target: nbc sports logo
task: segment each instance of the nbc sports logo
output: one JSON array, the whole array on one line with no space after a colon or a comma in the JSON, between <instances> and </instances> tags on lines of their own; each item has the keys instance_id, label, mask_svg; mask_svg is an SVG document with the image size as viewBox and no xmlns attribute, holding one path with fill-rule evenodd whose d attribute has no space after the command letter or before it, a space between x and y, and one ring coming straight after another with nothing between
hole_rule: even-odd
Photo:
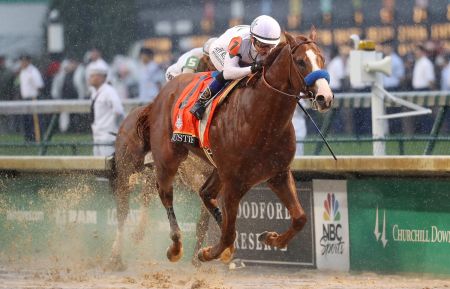
<instances>
[{"instance_id":1,"label":"nbc sports logo","mask_svg":"<svg viewBox=\"0 0 450 289\"><path fill-rule=\"evenodd\" d=\"M328 193L326 198L324 202L324 207L325 211L323 213L323 219L326 221L340 221L341 217L339 210L339 203L337 199L335 198L335 194L333 193Z\"/></svg>"},{"instance_id":2,"label":"nbc sports logo","mask_svg":"<svg viewBox=\"0 0 450 289\"><path fill-rule=\"evenodd\" d=\"M313 180L314 208L315 245L317 269L329 269L341 271L345 271L349 270L349 243L347 193L347 185L346 181L340 180Z\"/></svg>"}]
</instances>

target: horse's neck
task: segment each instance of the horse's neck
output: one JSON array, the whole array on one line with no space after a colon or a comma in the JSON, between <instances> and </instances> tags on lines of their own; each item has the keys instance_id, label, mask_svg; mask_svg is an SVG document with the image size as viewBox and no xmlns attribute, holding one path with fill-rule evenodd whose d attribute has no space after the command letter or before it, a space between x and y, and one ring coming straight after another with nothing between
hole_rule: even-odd
<instances>
[{"instance_id":1,"label":"horse's neck","mask_svg":"<svg viewBox=\"0 0 450 289\"><path fill-rule=\"evenodd\" d=\"M272 114L271 114L281 126L285 126L292 121L292 119L296 106L296 102L294 97L277 92L266 85L261 79L257 88L265 92L263 93L264 104L271 108ZM290 71L291 59L289 47L285 47L267 70L265 76L267 83L278 90L289 93L290 83L289 77Z\"/></svg>"}]
</instances>

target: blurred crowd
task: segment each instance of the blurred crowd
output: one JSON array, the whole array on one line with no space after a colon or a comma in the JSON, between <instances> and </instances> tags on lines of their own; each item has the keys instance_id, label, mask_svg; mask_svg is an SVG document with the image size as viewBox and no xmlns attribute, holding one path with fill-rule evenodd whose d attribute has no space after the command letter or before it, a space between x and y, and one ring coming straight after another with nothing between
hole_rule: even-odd
<instances>
[{"instance_id":1,"label":"blurred crowd","mask_svg":"<svg viewBox=\"0 0 450 289\"><path fill-rule=\"evenodd\" d=\"M39 73L43 83L38 92L37 99L89 99L92 93L89 89L87 71L90 64L101 62L108 66L108 73L107 80L115 89L121 100L130 99L139 99L143 102L147 103L152 101L165 81L164 73L168 66L177 60L175 56L171 63L156 63L153 58L154 54L151 49L147 49L146 53L140 53L140 57L133 57L122 55L117 55L109 62L103 59L101 50L94 48L85 53L83 59L77 59L54 54L45 59L32 59L25 55L17 59L10 59L0 56L0 100L18 100L31 98L22 93L19 85L21 72L24 71L24 61L29 61L32 66L37 68L35 73ZM400 57L394 49L393 43L389 42L381 43L376 49L392 57L392 75L384 78L385 88L390 91L405 91L450 90L450 70L449 53L438 43L430 41L419 45L412 52ZM368 92L370 87L351 87L349 79L349 53L352 48L348 46L326 48L324 52L327 66L331 80L330 85L335 93L344 92ZM365 112L356 110L352 112L345 112L340 116L342 124L336 130L337 132L363 134L370 128L370 116ZM79 114L60 118L60 130L78 132L87 130L90 123L84 123ZM21 131L21 121L17 121L17 117L8 117L1 116L3 124L1 130L16 131ZM364 124L362 129L353 127L355 118L360 120ZM46 117L43 117L41 125L45 126ZM413 133L415 128L411 127L408 133Z\"/></svg>"}]
</instances>

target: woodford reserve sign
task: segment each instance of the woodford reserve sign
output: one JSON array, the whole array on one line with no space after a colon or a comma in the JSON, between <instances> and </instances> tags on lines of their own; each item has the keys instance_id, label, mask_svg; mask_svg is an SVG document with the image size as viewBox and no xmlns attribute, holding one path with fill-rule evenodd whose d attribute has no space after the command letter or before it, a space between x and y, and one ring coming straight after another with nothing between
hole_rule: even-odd
<instances>
[{"instance_id":1,"label":"woodford reserve sign","mask_svg":"<svg viewBox=\"0 0 450 289\"><path fill-rule=\"evenodd\" d=\"M265 245L258 241L259 234L265 231L275 231L281 234L288 229L291 223L291 219L288 211L275 194L265 185L254 188L246 194L240 203L237 219L237 234L235 242L236 251L235 258L241 259L246 263L264 263L294 265L315 267L314 257L313 228L313 212L312 186L310 182L297 182L297 193L300 201L307 215L308 221L302 230L294 238L285 249L279 249Z\"/></svg>"}]
</instances>

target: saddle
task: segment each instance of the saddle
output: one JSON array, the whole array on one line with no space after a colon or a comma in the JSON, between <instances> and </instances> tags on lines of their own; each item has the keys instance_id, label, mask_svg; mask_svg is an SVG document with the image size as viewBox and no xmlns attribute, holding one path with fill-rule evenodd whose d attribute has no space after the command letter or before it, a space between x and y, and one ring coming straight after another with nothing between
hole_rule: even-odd
<instances>
[{"instance_id":1,"label":"saddle","mask_svg":"<svg viewBox=\"0 0 450 289\"><path fill-rule=\"evenodd\" d=\"M204 116L200 121L189 111L196 101L201 93L214 79L213 72L204 72L202 73L197 73L195 78L190 82L182 92L175 105L172 115L173 134L172 135L171 141L175 143L185 143L203 148L209 159L211 155L209 137L209 126L216 110L240 81L243 78L232 81L221 90L207 106Z\"/></svg>"}]
</instances>

